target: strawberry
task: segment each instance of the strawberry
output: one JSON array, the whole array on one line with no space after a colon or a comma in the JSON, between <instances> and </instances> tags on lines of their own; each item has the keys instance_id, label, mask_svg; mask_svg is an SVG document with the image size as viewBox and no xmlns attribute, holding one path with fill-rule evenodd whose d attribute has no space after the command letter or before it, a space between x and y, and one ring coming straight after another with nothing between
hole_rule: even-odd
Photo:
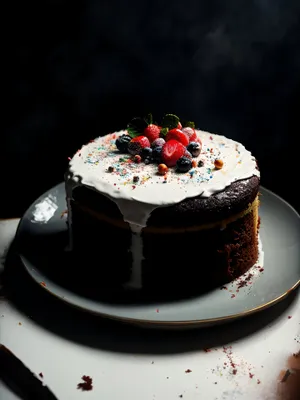
<instances>
[{"instance_id":1,"label":"strawberry","mask_svg":"<svg viewBox=\"0 0 300 400\"><path fill-rule=\"evenodd\" d=\"M149 124L144 130L143 134L149 139L150 143L152 143L155 139L159 138L160 134L160 129L157 125L153 124Z\"/></svg>"},{"instance_id":2,"label":"strawberry","mask_svg":"<svg viewBox=\"0 0 300 400\"><path fill-rule=\"evenodd\" d=\"M186 150L185 146L181 143L176 140L172 139L171 139L164 144L162 148L162 160L168 167L172 167L176 165L177 160L182 157Z\"/></svg>"},{"instance_id":3,"label":"strawberry","mask_svg":"<svg viewBox=\"0 0 300 400\"><path fill-rule=\"evenodd\" d=\"M178 121L177 129L181 129L180 130L182 129L182 124L179 122Z\"/></svg>"},{"instance_id":4,"label":"strawberry","mask_svg":"<svg viewBox=\"0 0 300 400\"><path fill-rule=\"evenodd\" d=\"M145 136L137 136L130 141L128 145L128 152L133 155L136 155L141 153L142 149L146 147L150 147L150 143L148 138Z\"/></svg>"},{"instance_id":5,"label":"strawberry","mask_svg":"<svg viewBox=\"0 0 300 400\"><path fill-rule=\"evenodd\" d=\"M198 137L194 128L188 127L186 127L182 129L183 132L188 135L189 139L189 142L199 142L200 139Z\"/></svg>"},{"instance_id":6,"label":"strawberry","mask_svg":"<svg viewBox=\"0 0 300 400\"><path fill-rule=\"evenodd\" d=\"M166 141L173 140L171 139L176 140L186 146L189 144L189 139L188 135L179 129L177 128L176 128L169 131L166 136Z\"/></svg>"}]
</instances>

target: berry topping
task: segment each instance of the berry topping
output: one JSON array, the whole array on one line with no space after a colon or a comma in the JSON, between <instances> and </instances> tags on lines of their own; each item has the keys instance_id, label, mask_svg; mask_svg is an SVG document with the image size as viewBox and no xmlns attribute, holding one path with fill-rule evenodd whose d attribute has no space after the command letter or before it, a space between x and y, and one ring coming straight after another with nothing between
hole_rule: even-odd
<instances>
[{"instance_id":1,"label":"berry topping","mask_svg":"<svg viewBox=\"0 0 300 400\"><path fill-rule=\"evenodd\" d=\"M172 139L168 141L167 141L162 148L162 160L168 167L172 167L176 165L177 160L182 157L186 150L183 144L177 141L177 140Z\"/></svg>"},{"instance_id":2,"label":"berry topping","mask_svg":"<svg viewBox=\"0 0 300 400\"><path fill-rule=\"evenodd\" d=\"M129 123L128 122L127 129L128 133L132 138L138 136L142 134L144 130L148 125L148 123L145 118L134 117Z\"/></svg>"},{"instance_id":3,"label":"berry topping","mask_svg":"<svg viewBox=\"0 0 300 400\"><path fill-rule=\"evenodd\" d=\"M188 172L192 167L192 160L186 157L182 157L180 158L179 158L176 164L177 170L180 172Z\"/></svg>"},{"instance_id":4,"label":"berry topping","mask_svg":"<svg viewBox=\"0 0 300 400\"><path fill-rule=\"evenodd\" d=\"M214 161L214 165L216 169L221 169L223 166L223 161L219 159L217 159Z\"/></svg>"},{"instance_id":5,"label":"berry topping","mask_svg":"<svg viewBox=\"0 0 300 400\"><path fill-rule=\"evenodd\" d=\"M109 166L108 169L109 174L110 173L114 172L115 168L113 166Z\"/></svg>"},{"instance_id":6,"label":"berry topping","mask_svg":"<svg viewBox=\"0 0 300 400\"><path fill-rule=\"evenodd\" d=\"M149 140L151 144L154 140L159 138L160 134L160 127L156 126L158 125L150 124L145 129L143 133L145 137L146 136Z\"/></svg>"},{"instance_id":7,"label":"berry topping","mask_svg":"<svg viewBox=\"0 0 300 400\"><path fill-rule=\"evenodd\" d=\"M165 141L163 138L159 138L155 139L151 144L152 149L153 148L158 147L162 147L164 145Z\"/></svg>"},{"instance_id":8,"label":"berry topping","mask_svg":"<svg viewBox=\"0 0 300 400\"><path fill-rule=\"evenodd\" d=\"M148 138L145 136L138 136L130 140L128 147L128 152L133 155L140 154L143 148L148 147L150 147L150 143Z\"/></svg>"},{"instance_id":9,"label":"berry topping","mask_svg":"<svg viewBox=\"0 0 300 400\"><path fill-rule=\"evenodd\" d=\"M182 125L179 121L177 127L177 128L181 130L182 129Z\"/></svg>"},{"instance_id":10,"label":"berry topping","mask_svg":"<svg viewBox=\"0 0 300 400\"><path fill-rule=\"evenodd\" d=\"M198 165L196 160L192 160L192 167L194 168L198 167L196 166Z\"/></svg>"},{"instance_id":11,"label":"berry topping","mask_svg":"<svg viewBox=\"0 0 300 400\"><path fill-rule=\"evenodd\" d=\"M173 114L167 114L163 116L162 126L163 128L167 128L171 130L172 129L177 128L179 123L180 123L178 116L177 116Z\"/></svg>"},{"instance_id":12,"label":"berry topping","mask_svg":"<svg viewBox=\"0 0 300 400\"><path fill-rule=\"evenodd\" d=\"M123 153L127 153L128 151L128 145L131 140L131 137L129 135L125 134L124 134L117 138L115 144L119 151Z\"/></svg>"},{"instance_id":13,"label":"berry topping","mask_svg":"<svg viewBox=\"0 0 300 400\"><path fill-rule=\"evenodd\" d=\"M183 132L187 135L188 135L189 138L189 142L194 142L200 140L197 135L195 129L190 127L186 127L182 129Z\"/></svg>"},{"instance_id":14,"label":"berry topping","mask_svg":"<svg viewBox=\"0 0 300 400\"><path fill-rule=\"evenodd\" d=\"M134 158L134 162L139 163L143 160L142 159L140 155L135 155Z\"/></svg>"},{"instance_id":15,"label":"berry topping","mask_svg":"<svg viewBox=\"0 0 300 400\"><path fill-rule=\"evenodd\" d=\"M162 159L162 146L159 146L155 147L152 151L152 158L154 162L160 163Z\"/></svg>"},{"instance_id":16,"label":"berry topping","mask_svg":"<svg viewBox=\"0 0 300 400\"><path fill-rule=\"evenodd\" d=\"M204 164L203 160L199 160L198 165L198 167L203 167L204 165Z\"/></svg>"},{"instance_id":17,"label":"berry topping","mask_svg":"<svg viewBox=\"0 0 300 400\"><path fill-rule=\"evenodd\" d=\"M199 156L200 153L203 145L198 142L190 142L188 146L187 145L187 150L191 153L193 157L195 157Z\"/></svg>"},{"instance_id":18,"label":"berry topping","mask_svg":"<svg viewBox=\"0 0 300 400\"><path fill-rule=\"evenodd\" d=\"M146 147L142 149L141 154L142 159L145 160L147 158L149 158L150 159L152 155L152 149L150 147Z\"/></svg>"},{"instance_id":19,"label":"berry topping","mask_svg":"<svg viewBox=\"0 0 300 400\"><path fill-rule=\"evenodd\" d=\"M192 159L193 156L192 155L187 149L184 154L184 158L185 157Z\"/></svg>"},{"instance_id":20,"label":"berry topping","mask_svg":"<svg viewBox=\"0 0 300 400\"><path fill-rule=\"evenodd\" d=\"M134 176L133 178L133 182L136 183L139 181L139 176Z\"/></svg>"},{"instance_id":21,"label":"berry topping","mask_svg":"<svg viewBox=\"0 0 300 400\"><path fill-rule=\"evenodd\" d=\"M186 146L189 144L189 139L188 135L184 133L184 132L177 128L176 128L169 131L166 136L166 141L175 140L176 140Z\"/></svg>"},{"instance_id":22,"label":"berry topping","mask_svg":"<svg viewBox=\"0 0 300 400\"><path fill-rule=\"evenodd\" d=\"M159 164L158 167L158 173L161 175L165 175L168 171L168 167L164 164Z\"/></svg>"}]
</instances>

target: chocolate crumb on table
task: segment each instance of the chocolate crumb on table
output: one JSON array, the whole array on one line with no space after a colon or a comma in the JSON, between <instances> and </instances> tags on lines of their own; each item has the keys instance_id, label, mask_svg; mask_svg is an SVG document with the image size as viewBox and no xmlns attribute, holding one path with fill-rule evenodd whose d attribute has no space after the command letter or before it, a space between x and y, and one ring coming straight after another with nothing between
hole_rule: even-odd
<instances>
[{"instance_id":1,"label":"chocolate crumb on table","mask_svg":"<svg viewBox=\"0 0 300 400\"><path fill-rule=\"evenodd\" d=\"M88 376L84 375L81 379L84 381L77 384L77 389L81 389L83 391L91 391L93 388L92 382L92 378Z\"/></svg>"},{"instance_id":2,"label":"chocolate crumb on table","mask_svg":"<svg viewBox=\"0 0 300 400\"><path fill-rule=\"evenodd\" d=\"M42 379L44 377L42 372L40 372L39 375Z\"/></svg>"}]
</instances>

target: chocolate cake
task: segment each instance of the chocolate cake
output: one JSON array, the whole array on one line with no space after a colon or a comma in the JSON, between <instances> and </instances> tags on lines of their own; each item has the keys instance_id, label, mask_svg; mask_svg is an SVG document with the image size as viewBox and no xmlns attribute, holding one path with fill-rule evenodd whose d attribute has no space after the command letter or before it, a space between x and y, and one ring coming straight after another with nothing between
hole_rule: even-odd
<instances>
[{"instance_id":1,"label":"chocolate cake","mask_svg":"<svg viewBox=\"0 0 300 400\"><path fill-rule=\"evenodd\" d=\"M255 159L243 145L225 137L195 129L192 123L181 124L176 116L166 115L160 127L146 119L134 119L125 130L97 138L78 150L70 162L66 177L66 186L70 243L73 252L95 271L96 277L107 285L154 291L162 289L207 289L231 281L244 273L256 263L258 256L258 241L259 219L258 215L260 174Z\"/></svg>"}]
</instances>

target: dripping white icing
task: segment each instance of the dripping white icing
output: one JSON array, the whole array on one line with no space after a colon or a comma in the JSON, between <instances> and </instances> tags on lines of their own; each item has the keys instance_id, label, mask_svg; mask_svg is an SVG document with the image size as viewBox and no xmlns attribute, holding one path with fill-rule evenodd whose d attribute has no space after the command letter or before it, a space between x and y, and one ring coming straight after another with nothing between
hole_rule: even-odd
<instances>
[{"instance_id":1,"label":"dripping white icing","mask_svg":"<svg viewBox=\"0 0 300 400\"><path fill-rule=\"evenodd\" d=\"M146 165L143 163L137 164L132 161L129 155L123 155L116 149L115 142L116 138L127 131L120 132L107 135L85 145L76 153L70 162L66 182L67 198L71 197L72 190L79 185L84 185L98 191L102 194L107 196L117 204L123 216L124 220L134 227L132 241L136 248L141 239L140 232L145 226L152 211L158 207L167 206L178 203L187 198L199 196L208 197L214 193L222 191L234 181L245 179L254 175L259 176L255 158L245 148L242 144L222 136L202 131L196 131L202 142L202 152L195 160L204 162L204 166L195 168L184 174L178 174L174 168L170 168L166 178L157 174L157 165L153 164ZM132 252L134 263L133 274L135 281L140 283L142 253L140 248ZM221 159L224 167L220 170L214 170L214 159ZM138 183L133 183L133 177L139 177ZM108 167L113 167L115 172L108 172ZM71 215L69 215L69 224L71 224Z\"/></svg>"},{"instance_id":2,"label":"dripping white icing","mask_svg":"<svg viewBox=\"0 0 300 400\"><path fill-rule=\"evenodd\" d=\"M125 288L132 289L142 289L142 272L143 250L143 244L141 235L142 229L141 227L136 225L130 224L130 226L132 233L132 241L130 250L132 255L132 270L130 278L128 282L124 286Z\"/></svg>"}]
</instances>

